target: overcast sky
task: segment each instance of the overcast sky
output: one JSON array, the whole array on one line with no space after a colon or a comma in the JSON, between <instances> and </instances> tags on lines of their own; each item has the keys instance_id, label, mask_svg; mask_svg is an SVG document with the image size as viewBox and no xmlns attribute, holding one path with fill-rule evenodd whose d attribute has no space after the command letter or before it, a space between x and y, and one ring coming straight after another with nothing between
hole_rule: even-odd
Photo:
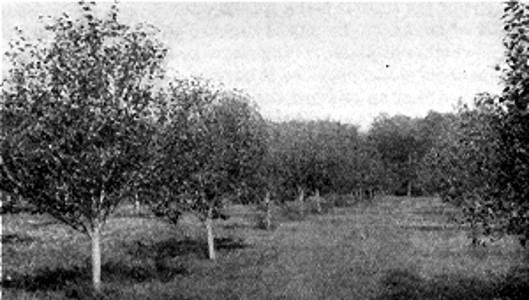
<instances>
[{"instance_id":1,"label":"overcast sky","mask_svg":"<svg viewBox=\"0 0 529 300\"><path fill-rule=\"evenodd\" d=\"M177 3L131 2L122 1L121 6L121 20L127 23L145 22L153 24L162 30L162 38L171 49L168 62L170 69L186 75L201 75L228 86L242 89L252 95L265 117L276 120L297 118L312 119L328 119L359 124L365 129L375 116L382 113L424 116L428 110L450 111L460 98L467 102L479 91L499 92L499 73L493 70L495 65L502 62L502 29L501 16L503 8L501 3L418 3L414 2L390 3L237 3ZM78 11L75 3L29 2L2 2L2 46L4 50L16 24L29 33L38 35L38 16Z\"/></svg>"}]
</instances>

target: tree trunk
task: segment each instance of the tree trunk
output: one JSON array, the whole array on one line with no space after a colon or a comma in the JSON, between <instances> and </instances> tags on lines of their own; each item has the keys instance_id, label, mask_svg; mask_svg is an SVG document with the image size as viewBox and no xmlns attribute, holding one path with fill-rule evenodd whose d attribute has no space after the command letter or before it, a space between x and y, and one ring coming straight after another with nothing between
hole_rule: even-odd
<instances>
[{"instance_id":1,"label":"tree trunk","mask_svg":"<svg viewBox=\"0 0 529 300\"><path fill-rule=\"evenodd\" d=\"M302 203L304 202L305 194L305 189L301 187L298 187L298 202Z\"/></svg>"},{"instance_id":2,"label":"tree trunk","mask_svg":"<svg viewBox=\"0 0 529 300\"><path fill-rule=\"evenodd\" d=\"M12 204L11 201L11 195L7 193L3 194L4 195L3 204L1 205L5 205L9 210L10 205Z\"/></svg>"},{"instance_id":3,"label":"tree trunk","mask_svg":"<svg viewBox=\"0 0 529 300\"><path fill-rule=\"evenodd\" d=\"M266 209L265 218L264 222L266 230L270 230L271 228L272 222L271 203L270 197L270 193L271 192L267 191L265 197L265 203Z\"/></svg>"},{"instance_id":4,"label":"tree trunk","mask_svg":"<svg viewBox=\"0 0 529 300\"><path fill-rule=\"evenodd\" d=\"M98 293L101 289L101 260L100 237L100 228L101 228L100 224L96 222L94 225L93 231L91 233L91 237L92 259L92 275L93 287Z\"/></svg>"},{"instance_id":5,"label":"tree trunk","mask_svg":"<svg viewBox=\"0 0 529 300\"><path fill-rule=\"evenodd\" d=\"M317 213L321 213L322 211L321 205L321 201L319 189L316 189L315 196L316 207Z\"/></svg>"},{"instance_id":6,"label":"tree trunk","mask_svg":"<svg viewBox=\"0 0 529 300\"><path fill-rule=\"evenodd\" d=\"M137 193L136 192L134 196L135 198L134 207L135 213L138 217L140 215L141 211L140 212L141 208L139 198Z\"/></svg>"},{"instance_id":7,"label":"tree trunk","mask_svg":"<svg viewBox=\"0 0 529 300\"><path fill-rule=\"evenodd\" d=\"M298 199L299 207L300 205L301 214L304 215L306 214L305 209L304 199L305 197L305 189L301 187L298 187L298 193L299 191Z\"/></svg>"},{"instance_id":8,"label":"tree trunk","mask_svg":"<svg viewBox=\"0 0 529 300\"><path fill-rule=\"evenodd\" d=\"M362 187L360 187L359 190L359 200L363 201L364 199L364 191Z\"/></svg>"},{"instance_id":9,"label":"tree trunk","mask_svg":"<svg viewBox=\"0 0 529 300\"><path fill-rule=\"evenodd\" d=\"M215 260L216 256L214 246L214 239L212 227L212 221L213 209L212 207L208 209L207 218L206 216L205 224L207 232L207 233L208 255L210 260Z\"/></svg>"},{"instance_id":10,"label":"tree trunk","mask_svg":"<svg viewBox=\"0 0 529 300\"><path fill-rule=\"evenodd\" d=\"M412 182L411 173L410 176L407 187L407 195L408 197L412 197ZM412 155L410 152L408 155L408 165L410 172L412 169Z\"/></svg>"}]
</instances>

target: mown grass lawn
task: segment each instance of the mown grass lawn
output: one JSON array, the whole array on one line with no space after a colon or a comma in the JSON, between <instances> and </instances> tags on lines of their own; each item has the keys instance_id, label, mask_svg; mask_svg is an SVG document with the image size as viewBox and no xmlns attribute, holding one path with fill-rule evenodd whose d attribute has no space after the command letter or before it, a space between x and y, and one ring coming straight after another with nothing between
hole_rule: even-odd
<instances>
[{"instance_id":1,"label":"mown grass lawn","mask_svg":"<svg viewBox=\"0 0 529 300\"><path fill-rule=\"evenodd\" d=\"M219 257L216 262L207 261L200 224L190 216L178 228L151 216L136 216L125 209L117 213L105 227L102 249L105 299L526 299L529 294L529 269L526 265L526 252L510 237L484 247L471 247L465 229L452 221L456 211L433 198L407 198L385 197L376 200L373 205L361 204L343 208L334 208L320 215L312 215L294 220L283 216L276 221L277 227L269 232L257 228L259 211L251 207L234 206L229 211L231 218L225 221L218 221L215 228ZM43 299L90 298L89 239L44 216L19 214L3 216L2 249L2 299Z\"/></svg>"}]
</instances>

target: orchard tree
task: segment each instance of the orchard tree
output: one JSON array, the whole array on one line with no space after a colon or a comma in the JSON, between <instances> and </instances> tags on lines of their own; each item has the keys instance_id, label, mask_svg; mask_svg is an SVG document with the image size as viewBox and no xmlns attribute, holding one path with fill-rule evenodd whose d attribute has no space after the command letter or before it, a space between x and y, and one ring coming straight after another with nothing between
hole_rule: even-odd
<instances>
[{"instance_id":1,"label":"orchard tree","mask_svg":"<svg viewBox=\"0 0 529 300\"><path fill-rule=\"evenodd\" d=\"M293 198L297 193L301 193L301 188L299 183L304 180L306 172L304 171L305 165L304 161L306 157L299 155L304 148L301 144L302 140L300 137L301 127L301 123L297 121L290 121L278 123L270 122L269 126L270 130L269 150L266 158L267 176L267 180L271 182L275 179L277 186L277 193L282 202L287 198ZM273 183L269 185L273 188Z\"/></svg>"},{"instance_id":2,"label":"orchard tree","mask_svg":"<svg viewBox=\"0 0 529 300\"><path fill-rule=\"evenodd\" d=\"M446 198L461 203L470 222L484 228L486 233L498 232L518 235L523 245L529 237L529 207L526 202L529 195L529 138L528 89L529 55L528 49L529 41L529 6L523 2L511 1L505 4L505 13L503 17L505 34L503 42L505 49L505 63L497 68L502 71L503 91L498 97L485 94L478 95L477 108L464 111L459 115L460 119L455 132L451 134L452 139L439 148L441 164L445 169L439 173L445 177L440 183Z\"/></svg>"},{"instance_id":3,"label":"orchard tree","mask_svg":"<svg viewBox=\"0 0 529 300\"><path fill-rule=\"evenodd\" d=\"M451 166L444 159L450 159L457 158L457 156L452 157L449 151L454 151L457 143L460 139L460 132L457 130L460 123L460 114L450 113L440 113L431 111L424 119L419 120L420 129L419 133L425 142L425 153L419 163L418 170L418 184L423 192L430 195L439 195L446 191L447 185L445 175L450 170L446 169Z\"/></svg>"},{"instance_id":4,"label":"orchard tree","mask_svg":"<svg viewBox=\"0 0 529 300\"><path fill-rule=\"evenodd\" d=\"M453 123L439 138L424 159L424 165L430 167L425 170L433 177L431 184L444 200L452 203L462 208L465 213L466 219L474 228L484 229L484 233L488 234L494 231L498 232L505 227L501 224L505 218L499 215L503 191L499 186L502 176L502 155L500 130L502 122L502 109L496 105L495 97L488 94L481 94L476 97L474 107L465 106L461 107Z\"/></svg>"},{"instance_id":5,"label":"orchard tree","mask_svg":"<svg viewBox=\"0 0 529 300\"><path fill-rule=\"evenodd\" d=\"M123 188L130 184L133 177L145 155L145 145L149 138L151 131L147 121L155 82L162 73L161 68L166 52L164 45L156 38L157 30L147 25L141 24L131 27L118 22L118 8L113 4L107 16L100 18L94 12L95 4L80 2L81 16L76 19L65 14L56 18L51 18L45 28L52 36L51 40L32 43L20 33L19 38L11 42L7 55L11 68L3 84L0 102L0 188L28 200L41 211L85 234L91 239L93 288L100 290L101 263L100 236L103 225L120 201Z\"/></svg>"},{"instance_id":6,"label":"orchard tree","mask_svg":"<svg viewBox=\"0 0 529 300\"><path fill-rule=\"evenodd\" d=\"M282 201L295 198L302 200L306 194L315 194L317 200L319 193L349 193L355 191L360 193L367 192L371 194L382 187L385 183L385 174L380 156L373 144L369 142L364 135L359 134L356 126L329 121L293 121L277 123L270 123L269 161L271 169L275 171L271 175L276 187L276 192Z\"/></svg>"},{"instance_id":7,"label":"orchard tree","mask_svg":"<svg viewBox=\"0 0 529 300\"><path fill-rule=\"evenodd\" d=\"M374 192L386 189L389 185L388 179L390 179L384 166L381 155L377 150L375 145L369 139L367 135L362 135L359 140L358 145L353 154L354 165L349 167L350 172L348 172L354 180L355 191L357 193L362 197L367 193L371 199L374 197ZM342 163L347 166L348 162L347 161Z\"/></svg>"},{"instance_id":8,"label":"orchard tree","mask_svg":"<svg viewBox=\"0 0 529 300\"><path fill-rule=\"evenodd\" d=\"M329 121L291 121L278 124L277 128L279 136L275 142L275 146L278 150L278 164L282 166L283 178L283 188L286 196L291 197L296 194L301 201L307 193L313 193L317 194L322 191L327 192L333 188L334 176L338 174L339 160L341 157L341 151L345 149L342 144L350 140L345 138L347 132L346 127L338 123Z\"/></svg>"},{"instance_id":9,"label":"orchard tree","mask_svg":"<svg viewBox=\"0 0 529 300\"><path fill-rule=\"evenodd\" d=\"M526 2L514 1L505 3L505 13L503 17L505 34L503 41L505 48L505 63L502 68L504 89L499 99L505 107L500 130L500 141L502 165L501 187L503 191L501 199L501 214L509 216L506 221L508 228L508 232L520 235L521 240L524 244L529 237L529 206L527 202L529 195L529 153L529 80L527 75L529 71L529 25L529 6Z\"/></svg>"},{"instance_id":10,"label":"orchard tree","mask_svg":"<svg viewBox=\"0 0 529 300\"><path fill-rule=\"evenodd\" d=\"M255 188L257 171L265 154L265 123L255 107L251 103L248 96L240 92L217 87L202 79L175 79L162 97L158 122L159 131L156 138L156 153L150 169L152 204L175 224L182 212L189 211L195 213L201 218L206 227L209 259L215 259L214 242L212 224L213 219L218 216L224 200L230 198L235 201L254 201L252 192Z\"/></svg>"},{"instance_id":11,"label":"orchard tree","mask_svg":"<svg viewBox=\"0 0 529 300\"><path fill-rule=\"evenodd\" d=\"M393 185L395 187L405 186L407 195L411 197L414 184L417 180L418 163L424 154L424 142L418 132L418 120L402 115L398 115L391 117L384 114L376 118L369 132L369 141L374 144L380 155L387 173L392 177Z\"/></svg>"}]
</instances>

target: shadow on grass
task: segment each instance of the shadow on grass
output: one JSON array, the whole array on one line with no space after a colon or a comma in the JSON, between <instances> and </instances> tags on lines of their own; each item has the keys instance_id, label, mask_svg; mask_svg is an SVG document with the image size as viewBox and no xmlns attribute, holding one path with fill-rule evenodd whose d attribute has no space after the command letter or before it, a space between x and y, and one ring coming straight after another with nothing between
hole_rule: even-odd
<instances>
[{"instance_id":1,"label":"shadow on grass","mask_svg":"<svg viewBox=\"0 0 529 300\"><path fill-rule=\"evenodd\" d=\"M464 228L459 226L455 226L451 225L451 226L437 224L435 225L401 225L398 227L409 230L422 231L430 232L435 231L460 231L466 229Z\"/></svg>"},{"instance_id":2,"label":"shadow on grass","mask_svg":"<svg viewBox=\"0 0 529 300\"><path fill-rule=\"evenodd\" d=\"M129 245L127 251L129 256L123 260L106 262L102 266L102 283L136 283L154 280L165 282L172 280L175 276L189 274L181 262L172 260L173 258L190 254L196 254L200 257L206 257L207 246L205 242L192 240L180 240L172 239L148 245L137 242ZM33 292L39 291L60 290L71 291L64 293L76 295L81 291L89 289L91 280L91 266L87 263L82 266L75 266L68 268L47 268L37 269L33 274L11 274L3 277L1 284L2 289L15 289ZM242 241L228 238L219 238L215 240L217 251L230 251L247 247ZM11 241L17 238L11 237Z\"/></svg>"},{"instance_id":3,"label":"shadow on grass","mask_svg":"<svg viewBox=\"0 0 529 300\"><path fill-rule=\"evenodd\" d=\"M3 234L1 237L1 243L5 245L9 244L24 243L30 243L32 242L36 239L32 237L27 235L13 234Z\"/></svg>"},{"instance_id":4,"label":"shadow on grass","mask_svg":"<svg viewBox=\"0 0 529 300\"><path fill-rule=\"evenodd\" d=\"M3 289L16 289L30 291L30 292L54 290L56 291L77 289L91 286L91 266L75 266L70 268L59 268L53 269L47 268L39 269L32 274L15 274L8 276L4 276L1 285ZM183 274L187 271L180 266L175 267L162 264L146 264L136 265L123 262L108 262L102 265L102 282L109 283L131 283L148 281L153 279L164 280L169 280L179 274Z\"/></svg>"},{"instance_id":5,"label":"shadow on grass","mask_svg":"<svg viewBox=\"0 0 529 300\"><path fill-rule=\"evenodd\" d=\"M202 240L188 239L181 240L174 238L151 244L145 244L138 240L128 247L127 253L134 257L143 258L148 257L157 262L163 261L171 258L191 255L197 258L207 258L207 242ZM214 242L216 250L221 251L230 251L238 249L242 249L248 247L241 239L225 238L215 238Z\"/></svg>"},{"instance_id":6,"label":"shadow on grass","mask_svg":"<svg viewBox=\"0 0 529 300\"><path fill-rule=\"evenodd\" d=\"M389 271L381 280L381 286L380 293L376 300L386 300L423 299L427 300L440 299L446 300L475 299L507 299L512 300L525 299L529 293L529 267L513 268L507 275L502 278L490 278L484 279L472 277L467 277L462 274L447 274L428 279L421 278L417 273L411 271L398 269Z\"/></svg>"},{"instance_id":7,"label":"shadow on grass","mask_svg":"<svg viewBox=\"0 0 529 300\"><path fill-rule=\"evenodd\" d=\"M257 225L241 223L232 223L230 224L222 225L222 229L223 228L227 230L244 229L253 228L257 227Z\"/></svg>"},{"instance_id":8,"label":"shadow on grass","mask_svg":"<svg viewBox=\"0 0 529 300\"><path fill-rule=\"evenodd\" d=\"M117 219L154 219L159 218L149 211L136 212L134 211L118 211L112 215L112 218Z\"/></svg>"},{"instance_id":9,"label":"shadow on grass","mask_svg":"<svg viewBox=\"0 0 529 300\"><path fill-rule=\"evenodd\" d=\"M89 271L77 266L70 269L59 268L55 269L45 268L37 270L34 274L14 274L10 276L4 276L2 283L2 289L20 289L29 291L48 290L61 290L67 285L76 282L88 281L90 279L89 275Z\"/></svg>"},{"instance_id":10,"label":"shadow on grass","mask_svg":"<svg viewBox=\"0 0 529 300\"><path fill-rule=\"evenodd\" d=\"M318 211L314 203L306 202L301 203L294 201L290 201L278 205L278 210L273 214L276 221L280 223L291 222L299 222L304 220L308 217L312 215L322 215L327 214L333 211L334 206L325 202L320 204L321 211Z\"/></svg>"}]
</instances>

